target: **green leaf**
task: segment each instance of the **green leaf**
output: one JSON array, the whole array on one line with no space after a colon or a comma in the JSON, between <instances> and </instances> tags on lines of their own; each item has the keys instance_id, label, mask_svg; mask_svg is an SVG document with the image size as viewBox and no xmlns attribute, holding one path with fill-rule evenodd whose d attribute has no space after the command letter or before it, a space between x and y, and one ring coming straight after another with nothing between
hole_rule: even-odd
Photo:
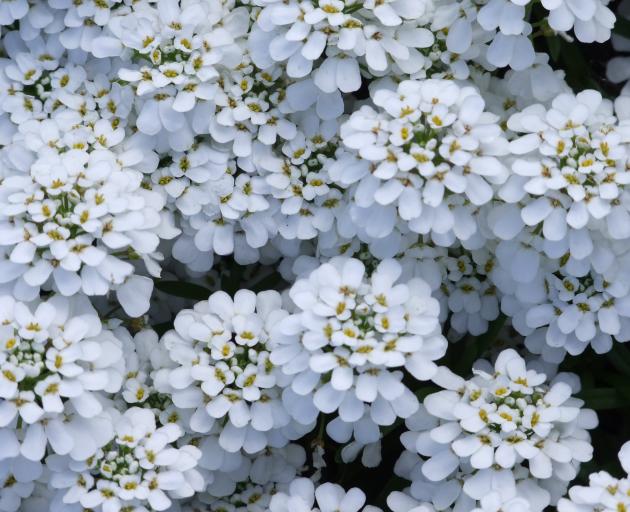
<instances>
[{"instance_id":1,"label":"green leaf","mask_svg":"<svg viewBox=\"0 0 630 512\"><path fill-rule=\"evenodd\" d=\"M630 39L630 20L622 16L618 16L616 20L615 25L613 29L613 32L619 35Z\"/></svg>"},{"instance_id":2,"label":"green leaf","mask_svg":"<svg viewBox=\"0 0 630 512\"><path fill-rule=\"evenodd\" d=\"M398 429L404 427L404 420L401 418L397 418L397 420L392 424L388 426L381 428L381 432L382 438L384 438L388 436L394 432ZM418 396L418 393L415 394ZM421 400L424 398L423 396Z\"/></svg>"},{"instance_id":3,"label":"green leaf","mask_svg":"<svg viewBox=\"0 0 630 512\"><path fill-rule=\"evenodd\" d=\"M446 366L456 373L460 375L466 376L470 374L472 366L476 360L487 356L490 348L498 343L499 335L507 317L502 314L495 320L489 323L487 332L477 337L468 336L449 345L447 357Z\"/></svg>"},{"instance_id":4,"label":"green leaf","mask_svg":"<svg viewBox=\"0 0 630 512\"><path fill-rule=\"evenodd\" d=\"M560 45L559 59L565 68L567 81L574 90L593 89L601 91L601 87L594 78L595 74L590 65L585 58L582 50L578 44L568 42L563 39L559 39Z\"/></svg>"},{"instance_id":5,"label":"green leaf","mask_svg":"<svg viewBox=\"0 0 630 512\"><path fill-rule=\"evenodd\" d=\"M493 344L495 344L504 325L507 319L507 318L504 314L500 314L500 316L489 324L488 331L477 338L477 346L478 350L477 354L477 358L484 356Z\"/></svg>"},{"instance_id":6,"label":"green leaf","mask_svg":"<svg viewBox=\"0 0 630 512\"><path fill-rule=\"evenodd\" d=\"M478 358L479 351L478 338L463 338L465 339L455 343L454 346L460 349L455 352L457 358L451 368L457 373L461 375L467 375L471 372L471 368L473 364Z\"/></svg>"},{"instance_id":7,"label":"green leaf","mask_svg":"<svg viewBox=\"0 0 630 512\"><path fill-rule=\"evenodd\" d=\"M578 397L584 400L587 406L595 410L600 410L626 408L630 405L630 388L621 390L621 391L617 388L593 388L582 390L578 395Z\"/></svg>"},{"instance_id":8,"label":"green leaf","mask_svg":"<svg viewBox=\"0 0 630 512\"><path fill-rule=\"evenodd\" d=\"M240 289L241 289L244 281L243 276L244 267L242 267L232 260L229 260L226 265L226 269L221 278L221 289L232 296Z\"/></svg>"},{"instance_id":9,"label":"green leaf","mask_svg":"<svg viewBox=\"0 0 630 512\"><path fill-rule=\"evenodd\" d=\"M549 53L551 58L554 62L559 60L561 49L561 42L559 36L547 37L547 44L549 49Z\"/></svg>"},{"instance_id":10,"label":"green leaf","mask_svg":"<svg viewBox=\"0 0 630 512\"><path fill-rule=\"evenodd\" d=\"M618 370L626 376L630 376L630 352L626 346L621 344L615 343L612 350L608 353L606 355L612 365Z\"/></svg>"},{"instance_id":11,"label":"green leaf","mask_svg":"<svg viewBox=\"0 0 630 512\"><path fill-rule=\"evenodd\" d=\"M169 321L165 322L154 325L153 328L160 337L168 331L173 328L173 322Z\"/></svg>"},{"instance_id":12,"label":"green leaf","mask_svg":"<svg viewBox=\"0 0 630 512\"><path fill-rule=\"evenodd\" d=\"M202 286L193 283L189 283L178 281L166 281L156 280L155 285L158 290L170 295L193 300L206 300L211 294L210 290Z\"/></svg>"},{"instance_id":13,"label":"green leaf","mask_svg":"<svg viewBox=\"0 0 630 512\"><path fill-rule=\"evenodd\" d=\"M247 287L253 291L258 292L271 289L280 290L286 287L288 284L284 281L279 273L274 271L268 275L257 281L252 285Z\"/></svg>"}]
</instances>

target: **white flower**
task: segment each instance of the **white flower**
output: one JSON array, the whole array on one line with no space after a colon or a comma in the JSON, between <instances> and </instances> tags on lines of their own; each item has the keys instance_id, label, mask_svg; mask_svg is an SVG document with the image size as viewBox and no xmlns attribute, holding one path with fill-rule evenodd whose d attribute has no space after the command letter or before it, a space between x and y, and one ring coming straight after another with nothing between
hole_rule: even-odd
<instances>
[{"instance_id":1,"label":"white flower","mask_svg":"<svg viewBox=\"0 0 630 512\"><path fill-rule=\"evenodd\" d=\"M183 310L175 319L175 330L165 334L164 341L171 359L177 365L167 373L168 387L159 391L168 393L177 407L195 410L190 419L190 428L197 432L209 432L216 424L219 429L219 445L230 453L242 449L251 454L264 448L274 439L274 444L289 439L291 418L282 406L281 390L290 384L290 378L280 372L271 361L268 350L271 346L270 332L273 326L288 314L282 309L279 293L271 291L258 294L241 289L232 300L225 292L216 292L206 301L197 303L194 310ZM296 426L292 429L310 429L312 425Z\"/></svg>"},{"instance_id":2,"label":"white flower","mask_svg":"<svg viewBox=\"0 0 630 512\"><path fill-rule=\"evenodd\" d=\"M592 0L582 3L579 7L569 2L564 1L558 2L551 2L547 1L542 5L549 10L549 25L554 29L560 31L567 31L573 28L575 34L580 41L585 42L602 42L609 39L612 27L614 25L615 17L611 10L605 5L609 2Z\"/></svg>"},{"instance_id":3,"label":"white flower","mask_svg":"<svg viewBox=\"0 0 630 512\"><path fill-rule=\"evenodd\" d=\"M611 99L594 90L573 90L583 66L571 52L610 38L616 15L628 17L628 0L35 0L0 0L0 512L143 512L167 510L175 512L381 512L364 502L380 490L343 489L358 473L352 464L392 473L410 483L386 498L393 512L540 512L554 506L561 512L623 512L630 507L628 478L594 472L587 485L568 487L593 453L589 433L598 417L578 398L579 376L563 373L562 359L591 350L599 355L630 339L630 107L624 22L620 20L599 64L612 84L599 83ZM496 362L477 361L468 381L441 365L450 338L449 365L483 350ZM618 452L624 470L630 470L629 444ZM401 455L393 442L404 421Z\"/></svg>"},{"instance_id":4,"label":"white flower","mask_svg":"<svg viewBox=\"0 0 630 512\"><path fill-rule=\"evenodd\" d=\"M513 168L515 175L512 180L521 182L524 190L530 196L545 196L530 201L522 210L523 221L528 225L532 226L544 221L544 236L551 240L562 240L570 230L590 229L604 229L607 235L614 239L626 237L625 228L620 227L627 214L620 199L624 193L625 177L618 172L625 164L627 157L622 141L626 133L611 114L611 105L603 102L600 95L594 91L585 91L575 96L561 95L554 99L551 110L547 111L540 105L534 105L511 117L508 124L511 129L526 134L511 142L514 153L531 157L514 160Z\"/></svg>"},{"instance_id":5,"label":"white flower","mask_svg":"<svg viewBox=\"0 0 630 512\"><path fill-rule=\"evenodd\" d=\"M18 457L2 460L0 467L0 480L3 484L0 490L0 510L8 512L17 512L22 504L22 500L29 497L33 492L36 482L40 477L44 467L38 462L30 461L20 456Z\"/></svg>"},{"instance_id":6,"label":"white flower","mask_svg":"<svg viewBox=\"0 0 630 512\"><path fill-rule=\"evenodd\" d=\"M164 203L160 195L142 187L142 171L147 154L140 147L126 148L125 125L121 118L129 113L129 105L117 84L107 83L105 76L99 76L98 85L87 80L83 71L73 65L38 79L38 88L63 81L64 87L56 86L42 113L22 121L3 150L3 193L0 202L0 228L2 244L14 266L13 279L17 297L29 300L42 288L70 296L80 291L87 295L102 295L123 285L136 270L128 260L143 259L149 273L159 276L159 267L153 260L162 259L156 248L161 238L173 238L179 231L169 228L168 214L163 211ZM123 305L130 314L139 315L147 310L124 301ZM28 104L38 101L35 96L20 93ZM12 154L20 154L21 158L13 159ZM53 110L50 102L58 104Z\"/></svg>"},{"instance_id":7,"label":"white flower","mask_svg":"<svg viewBox=\"0 0 630 512\"><path fill-rule=\"evenodd\" d=\"M54 451L59 448L64 453L71 451L74 443L68 434L58 429L65 417L79 416L76 421L96 419L96 428L104 413L103 394L116 392L121 388L124 365L122 357L122 343L110 330L104 329L96 313L84 297L72 299L56 296L33 307L5 296L0 298L2 321L2 344L0 348L0 397L0 428L14 428L24 436L21 450L25 458L38 461L44 454L48 437ZM82 449L90 450L90 443L86 441ZM15 427L16 420L21 427Z\"/></svg>"},{"instance_id":8,"label":"white flower","mask_svg":"<svg viewBox=\"0 0 630 512\"><path fill-rule=\"evenodd\" d=\"M630 505L630 496L628 492L630 482L627 475L619 479L615 478L605 471L601 471L589 474L589 486L576 486L569 488L568 498L562 498L558 504L558 511L563 512L592 511L596 510L609 511L622 510ZM624 469L628 474L628 462L627 458L628 442L621 447L618 456Z\"/></svg>"},{"instance_id":9,"label":"white flower","mask_svg":"<svg viewBox=\"0 0 630 512\"><path fill-rule=\"evenodd\" d=\"M461 88L451 81L441 80L403 81L395 91L383 88L372 93L373 99L379 110L364 106L353 114L341 127L341 136L345 146L356 156L342 156L328 170L333 181L345 186L357 183L353 188L354 202L359 207L375 211L375 215L364 215L368 234L380 239L392 230L386 223L398 214L413 232L424 233L430 230L441 233L457 230L454 224L442 226L444 217L439 210L452 196L448 193L465 194L474 207L489 202L493 195L493 186L503 183L507 177L507 171L497 157L507 153L507 143L503 138L495 116L484 111L484 100L470 88ZM470 237L457 232L464 240Z\"/></svg>"},{"instance_id":10,"label":"white flower","mask_svg":"<svg viewBox=\"0 0 630 512\"><path fill-rule=\"evenodd\" d=\"M294 510L301 512L310 512L317 510L324 512L357 512L361 510L375 512L381 510L371 506L363 508L366 498L365 494L359 488L353 488L347 491L337 484L325 483L315 487L312 481L307 478L297 478L291 482L287 492L279 492L273 496L269 505L270 512L288 512ZM316 502L317 507L313 508Z\"/></svg>"},{"instance_id":11,"label":"white flower","mask_svg":"<svg viewBox=\"0 0 630 512\"><path fill-rule=\"evenodd\" d=\"M130 408L116 421L116 435L95 457L78 464L59 458L51 479L52 486L61 492L65 503L77 503L90 508L101 506L102 510L119 509L127 504L139 501L149 504L154 510L166 510L172 503L169 496L186 497L203 488L203 478L194 468L201 454L197 448L187 445L176 448L172 445L183 433L173 424L156 428L154 414L148 409ZM73 473L79 473L82 478L80 490L73 486Z\"/></svg>"},{"instance_id":12,"label":"white flower","mask_svg":"<svg viewBox=\"0 0 630 512\"><path fill-rule=\"evenodd\" d=\"M586 430L596 426L597 420L593 411L581 409L582 402L571 397L571 387L564 382L555 382L551 386L545 385L546 376L527 369L525 362L514 350L508 349L499 354L491 374L477 369L473 378L465 381L444 369L435 380L448 389L427 396L423 404L427 412L440 420L437 424L425 421L414 426L413 418L407 422L412 432L418 432L414 446L413 436L408 438L410 449L428 458L421 466L422 477L435 482L450 478L463 479L463 493L478 501L482 510L496 510L500 503L507 503L517 496L519 486L530 485L537 486L550 479L563 483L575 476L579 463L590 460L592 451ZM488 495L494 478L503 479L503 488L514 490L495 497ZM532 509L541 510L550 503L548 494L540 507L532 505ZM514 501L511 506L522 507L521 501Z\"/></svg>"},{"instance_id":13,"label":"white flower","mask_svg":"<svg viewBox=\"0 0 630 512\"><path fill-rule=\"evenodd\" d=\"M274 62L286 62L286 71L289 77L300 79L312 74L313 82L323 93L332 94L338 91L346 93L358 90L362 82L359 66L364 61L370 73L380 76L392 68L402 69L404 73L416 73L432 65L422 52L434 43L434 34L423 25L428 25L428 17L424 17L427 7L424 1L388 2L379 3L371 2L357 3L351 0L329 0L316 3L294 0L288 3L275 1L266 2L252 29L248 42L254 63L264 69Z\"/></svg>"},{"instance_id":14,"label":"white flower","mask_svg":"<svg viewBox=\"0 0 630 512\"><path fill-rule=\"evenodd\" d=\"M388 495L387 500L388 507L395 512L408 512L412 511L417 512L435 512L433 506L429 503L422 503L402 492L394 491Z\"/></svg>"},{"instance_id":15,"label":"white flower","mask_svg":"<svg viewBox=\"0 0 630 512\"><path fill-rule=\"evenodd\" d=\"M401 381L404 373L394 369L403 368L416 378L424 380L431 378L437 368L433 361L442 356L445 346L438 320L439 306L436 300L430 297L430 289L421 279L415 279L406 284L397 283L401 273L400 265L392 259L380 263L371 275L366 276L364 265L357 259L335 258L310 273L308 277L297 281L290 291L291 298L298 308L297 312L281 321L274 336L275 345L271 353L271 361L281 366L283 372L294 377L291 388L298 395L311 395L316 408L325 413L338 412L339 418L350 426L370 410L365 421L388 426L398 417L408 417L418 408L417 400ZM306 403L290 411L305 414Z\"/></svg>"}]
</instances>

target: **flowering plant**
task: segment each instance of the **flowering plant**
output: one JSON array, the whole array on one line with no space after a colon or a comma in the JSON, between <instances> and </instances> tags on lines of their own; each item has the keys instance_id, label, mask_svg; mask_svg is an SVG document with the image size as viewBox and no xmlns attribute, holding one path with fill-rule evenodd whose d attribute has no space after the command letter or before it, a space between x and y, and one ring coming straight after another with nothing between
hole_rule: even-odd
<instances>
[{"instance_id":1,"label":"flowering plant","mask_svg":"<svg viewBox=\"0 0 630 512\"><path fill-rule=\"evenodd\" d=\"M630 444L622 419L630 405L630 175L630 0L0 0L0 512L563 512L630 511Z\"/></svg>"}]
</instances>

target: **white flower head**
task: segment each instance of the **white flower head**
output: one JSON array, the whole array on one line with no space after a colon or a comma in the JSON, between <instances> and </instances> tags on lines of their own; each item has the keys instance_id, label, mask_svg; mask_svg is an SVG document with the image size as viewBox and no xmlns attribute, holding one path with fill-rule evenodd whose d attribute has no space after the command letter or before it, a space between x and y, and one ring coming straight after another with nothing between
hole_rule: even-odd
<instances>
[{"instance_id":1,"label":"white flower head","mask_svg":"<svg viewBox=\"0 0 630 512\"><path fill-rule=\"evenodd\" d=\"M402 382L403 372L408 371L415 379L430 379L438 368L433 361L445 354L446 342L440 331L438 302L430 296L430 289L424 281L416 279L404 284L398 282L401 272L401 266L394 260L382 261L371 274L367 274L361 260L346 258L334 258L296 282L288 293L298 309L295 313L283 319L274 335L275 346L271 353L271 361L280 366L286 375L295 375L291 388L293 393L285 395L285 401L294 415L308 417L318 410L325 413L337 413L341 422L347 424L352 433L352 423L365 418L365 432L376 430L376 439L359 441L365 443L378 441L378 425L389 425L398 417L408 417L418 409L417 399ZM312 395L312 402L300 399L300 395Z\"/></svg>"},{"instance_id":2,"label":"white flower head","mask_svg":"<svg viewBox=\"0 0 630 512\"><path fill-rule=\"evenodd\" d=\"M449 246L455 239L468 240L478 230L469 212L493 199L493 187L503 183L508 177L507 169L498 157L507 154L507 143L494 115L484 111L484 100L471 88L461 87L452 81L432 79L423 81L404 80L394 91L383 87L372 92L375 108L365 105L351 115L341 128L341 137L348 152L340 155L328 171L333 181L351 189L354 196L352 207L366 210L356 221L365 223L366 232L374 238L385 238L399 218L413 231L422 234L429 233Z\"/></svg>"},{"instance_id":3,"label":"white flower head","mask_svg":"<svg viewBox=\"0 0 630 512\"><path fill-rule=\"evenodd\" d=\"M60 458L51 477L51 487L58 489L65 503L78 503L84 507L99 510L119 510L126 506L140 504L159 511L168 509L174 500L189 497L205 488L203 477L195 468L201 455L200 450L191 445L176 446L175 442L184 434L176 425L156 426L154 413L148 409L130 408L115 421L115 436L93 457L79 464Z\"/></svg>"},{"instance_id":4,"label":"white flower head","mask_svg":"<svg viewBox=\"0 0 630 512\"><path fill-rule=\"evenodd\" d=\"M574 486L569 489L568 497L561 499L558 504L558 510L562 512L593 511L597 510L608 511L622 510L630 506L630 496L628 492L630 488L630 480L628 476L628 443L626 442L620 449L618 456L626 476L617 479L604 470L589 475L589 486Z\"/></svg>"},{"instance_id":5,"label":"white flower head","mask_svg":"<svg viewBox=\"0 0 630 512\"><path fill-rule=\"evenodd\" d=\"M169 393L176 407L195 410L190 420L190 427L193 431L205 433L214 428L219 429L219 445L229 452L236 452L242 448L248 453L254 453L272 444L285 443L298 431L310 429L313 425L292 426L291 418L282 405L281 391L290 384L291 378L279 371L271 361L269 351L272 345L271 332L272 327L288 314L282 307L280 295L273 291L257 293L241 289L232 299L224 292L216 292L206 301L197 303L194 310L184 310L175 318L175 329L164 336L163 341L175 366L168 373L166 389L160 391Z\"/></svg>"},{"instance_id":6,"label":"white flower head","mask_svg":"<svg viewBox=\"0 0 630 512\"><path fill-rule=\"evenodd\" d=\"M0 297L2 320L0 354L0 430L15 431L21 442L20 451L26 459L37 461L43 458L49 445L53 452L79 457L85 453L89 455L101 445L103 434L107 435L107 410L104 406L105 395L120 391L124 369L122 343L112 331L105 329L93 308L84 297L68 298L56 296L32 306L16 301L10 297ZM73 438L73 431L91 424L79 438Z\"/></svg>"},{"instance_id":7,"label":"white flower head","mask_svg":"<svg viewBox=\"0 0 630 512\"><path fill-rule=\"evenodd\" d=\"M495 498L490 499L487 493L499 481L503 482L500 495L495 496L500 504L519 497L522 487L542 488L542 503L531 502L532 510L541 510L550 503L551 497L545 489L548 485L547 481L565 485L576 475L580 463L590 460L593 451L587 431L598 425L594 411L582 408L582 401L571 397L572 389L566 382L558 381L548 385L546 376L528 368L525 362L515 350L508 349L499 354L491 373L481 370L475 371L475 376L467 381L456 376L446 369L441 369L434 380L447 389L426 396L423 413L435 417L433 422L419 414L407 422L410 432L403 434L403 442L409 450L427 458L418 477L440 485L443 480L460 479L464 482L460 498L459 491L450 499L464 499L480 502L479 508L494 507Z\"/></svg>"}]
</instances>

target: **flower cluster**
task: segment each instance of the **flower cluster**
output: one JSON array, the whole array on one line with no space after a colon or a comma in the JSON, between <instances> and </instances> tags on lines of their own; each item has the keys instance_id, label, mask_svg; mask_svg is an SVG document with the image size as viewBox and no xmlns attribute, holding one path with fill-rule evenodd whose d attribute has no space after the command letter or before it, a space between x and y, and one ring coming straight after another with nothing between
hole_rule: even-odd
<instances>
[{"instance_id":1,"label":"flower cluster","mask_svg":"<svg viewBox=\"0 0 630 512\"><path fill-rule=\"evenodd\" d=\"M80 458L93 455L108 434L99 423L105 421L108 413L102 398L121 389L124 370L122 342L112 331L104 328L95 311L83 296L75 300L57 296L33 306L16 301L11 296L0 297L1 316L0 381L0 436L3 441L2 459L20 455L31 461L41 461L49 448L55 453Z\"/></svg>"},{"instance_id":2,"label":"flower cluster","mask_svg":"<svg viewBox=\"0 0 630 512\"><path fill-rule=\"evenodd\" d=\"M14 60L2 67L3 82L4 140L0 151L2 187L0 198L0 251L3 267L2 285L20 300L34 300L41 290L53 290L67 297L79 293L89 296L104 295L114 288L125 311L133 317L142 314L148 307L152 283L147 277L136 275L136 261L153 276L160 276L159 261L164 258L157 248L161 239L172 238L179 233L164 206L164 198L142 186L143 174L155 168L144 145L129 145L127 138L131 131L126 122L133 104L133 91L122 87L102 73L96 73L88 77L84 68L76 65L59 50L60 55L51 55L43 40L36 40L27 45L7 35L7 50Z\"/></svg>"},{"instance_id":3,"label":"flower cluster","mask_svg":"<svg viewBox=\"0 0 630 512\"><path fill-rule=\"evenodd\" d=\"M466 241L476 233L476 224L473 216L476 208L487 203L493 196L493 185L501 185L508 177L507 169L497 157L508 153L508 144L502 133L497 116L484 111L484 100L473 88L461 87L452 81L430 79L422 81L404 81L394 90L380 89L373 93L373 101L378 110L366 105L353 113L340 129L343 145L349 149L348 155L341 155L329 171L333 180L345 186L352 186L353 201L350 206L350 214L369 237L382 238L388 235L399 220L407 221L407 228L417 234L431 234L438 244L449 245L455 240Z\"/></svg>"},{"instance_id":4,"label":"flower cluster","mask_svg":"<svg viewBox=\"0 0 630 512\"><path fill-rule=\"evenodd\" d=\"M322 95L336 95L359 90L361 83L360 65L364 64L371 76L383 76L389 72L409 74L418 73L431 66L432 61L423 54L434 44L435 36L426 26L431 18L427 18L428 4L421 0L406 0L402 2L357 2L353 0L325 0L317 2L294 0L287 2L275 0L257 2L264 6L251 32L250 41L254 61L265 67L270 62L286 63L286 73L291 78L311 80Z\"/></svg>"},{"instance_id":5,"label":"flower cluster","mask_svg":"<svg viewBox=\"0 0 630 512\"><path fill-rule=\"evenodd\" d=\"M362 444L379 441L379 426L390 425L398 418L408 418L419 408L418 400L402 381L405 371L420 381L432 378L438 370L434 362L445 353L446 341L439 330L439 302L430 296L430 287L419 278L400 284L401 266L394 260L384 260L369 275L360 259L334 258L295 283L288 293L297 310L280 321L275 332L270 362L281 367L283 373L292 376L291 392L285 395L289 411L295 418L316 417L319 411L327 414L338 413L338 417L328 425L328 433L342 443L353 437Z\"/></svg>"},{"instance_id":6,"label":"flower cluster","mask_svg":"<svg viewBox=\"0 0 630 512\"><path fill-rule=\"evenodd\" d=\"M589 486L575 486L570 489L568 498L562 498L558 504L558 512L567 512L616 511L627 509L630 505L630 495L628 491L630 487L628 476L630 472L630 443L626 442L620 449L618 456L623 468L626 473L626 477L619 479L615 478L605 471L602 471L589 475Z\"/></svg>"},{"instance_id":7,"label":"flower cluster","mask_svg":"<svg viewBox=\"0 0 630 512\"><path fill-rule=\"evenodd\" d=\"M332 512L336 511L343 512L380 512L379 508L370 505L364 506L366 499L365 493L360 488L353 488L346 491L339 485L327 482L315 487L312 481L306 478L295 478L288 487L287 492L278 492L271 498L268 508L272 512L289 512L296 509L307 511L318 510L322 512ZM317 507L313 507L316 501Z\"/></svg>"},{"instance_id":8,"label":"flower cluster","mask_svg":"<svg viewBox=\"0 0 630 512\"><path fill-rule=\"evenodd\" d=\"M63 503L68 504L80 503L82 507L97 510L119 510L129 506L137 507L147 504L155 511L167 510L172 503L171 498L179 499L191 496L204 488L204 481L199 472L194 469L201 454L200 450L192 445L185 445L178 448L173 444L184 434L176 425L172 424L156 428L155 418L151 410L132 407L115 421L115 437L92 457L78 463L63 457L51 457L49 464L53 472L50 483L53 488L58 489Z\"/></svg>"},{"instance_id":9,"label":"flower cluster","mask_svg":"<svg viewBox=\"0 0 630 512\"><path fill-rule=\"evenodd\" d=\"M565 350L572 354L581 353L589 343L598 353L610 350L613 338L624 342L627 338L628 314L628 285L623 270L629 248L628 175L628 152L626 144L630 136L627 125L617 120L610 105L596 91L586 91L576 95L563 94L555 98L548 109L536 104L510 117L507 125L518 136L510 144L515 156L512 165L513 174L498 194L507 202L501 209L502 215L489 217L490 227L501 240L497 250L499 261L510 277L510 283L499 285L510 296L510 310L520 309L514 316L514 325L525 336L528 349L552 359Z\"/></svg>"},{"instance_id":10,"label":"flower cluster","mask_svg":"<svg viewBox=\"0 0 630 512\"><path fill-rule=\"evenodd\" d=\"M628 0L67 0L0 0L0 512L380 512L540 512L550 506L564 512L627 510L629 482L601 470L586 480L582 463L611 457L589 437L603 411L596 441L616 426L608 415L626 405L630 358L622 343L630 340L630 98ZM575 375L592 363L598 375ZM628 444L619 454L627 473ZM377 475L380 485L356 487ZM456 376L473 368L472 379Z\"/></svg>"},{"instance_id":11,"label":"flower cluster","mask_svg":"<svg viewBox=\"0 0 630 512\"><path fill-rule=\"evenodd\" d=\"M257 295L246 289L236 293L233 300L224 292L215 292L207 301L196 303L194 310L182 310L175 319L175 330L165 334L161 342L167 350L173 365L155 378L164 384L157 384L158 391L169 395L176 407L195 410L190 417L190 427L194 432L205 433L211 432L215 426L219 427L219 446L229 452L237 452L242 448L247 453L255 453L269 446L281 447L312 428L309 421L304 425L294 422L282 405L282 392L292 381L273 365L269 351L271 343L270 333L272 326L288 315L282 308L280 295L274 291L263 292Z\"/></svg>"},{"instance_id":12,"label":"flower cluster","mask_svg":"<svg viewBox=\"0 0 630 512\"><path fill-rule=\"evenodd\" d=\"M401 439L407 450L398 462L400 473L412 480L411 494L414 498L433 503L438 510L448 506L470 510L493 500L505 504L521 496L529 502L529 510L542 511L564 494L569 481L576 477L580 463L589 461L593 455L587 430L597 426L597 417L592 410L582 408L583 401L572 397L571 385L560 378L546 385L546 375L527 368L525 361L511 348L500 353L494 365L478 369L472 379L464 380L446 369L434 380L447 389L426 396L422 410L407 421L408 431Z\"/></svg>"}]
</instances>

